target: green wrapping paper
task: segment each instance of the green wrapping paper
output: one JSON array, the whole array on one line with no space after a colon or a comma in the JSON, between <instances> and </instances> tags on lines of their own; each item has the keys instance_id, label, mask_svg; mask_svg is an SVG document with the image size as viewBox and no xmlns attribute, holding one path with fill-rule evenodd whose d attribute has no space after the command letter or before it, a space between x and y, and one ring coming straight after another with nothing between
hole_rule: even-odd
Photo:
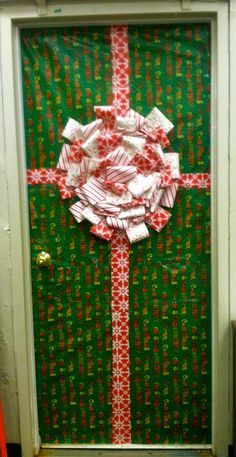
<instances>
[{"instance_id":1,"label":"green wrapping paper","mask_svg":"<svg viewBox=\"0 0 236 457\"><path fill-rule=\"evenodd\" d=\"M39 427L42 443L109 443L111 430L111 376L112 372L111 341L111 295L110 244L99 242L89 235L89 224L78 225L69 212L70 201L61 200L57 187L50 185L29 186L32 266L33 300ZM60 134L68 117L82 118L85 123L93 119L93 105L111 103L111 85L110 28L91 28L66 28L22 31L22 54L27 162L29 168L55 167L63 141ZM35 263L36 254L44 250L51 253L52 265L47 269L39 269Z\"/></svg>"},{"instance_id":2,"label":"green wrapping paper","mask_svg":"<svg viewBox=\"0 0 236 457\"><path fill-rule=\"evenodd\" d=\"M181 189L178 193L171 220L160 235L150 229L151 238L131 246L130 261L130 344L132 444L202 444L211 442L211 328L210 283L210 196L206 189ZM68 209L73 200L61 201L57 187L50 185L29 185L29 197L32 263L32 283L39 424L42 443L111 443L111 400L112 372L111 287L110 245L90 235L88 223L77 224ZM60 134L69 116L85 124L94 119L93 106L112 104L112 75L109 27L79 27L21 31L22 64L27 162L29 169L55 167L63 141ZM129 26L131 107L146 116L155 104L170 118L176 127L170 137L173 150L180 153L181 173L205 173L210 171L210 26L203 24ZM35 263L35 257L43 249L52 255L52 265L47 269L39 269Z\"/></svg>"},{"instance_id":3,"label":"green wrapping paper","mask_svg":"<svg viewBox=\"0 0 236 457\"><path fill-rule=\"evenodd\" d=\"M178 193L170 222L159 235L153 231L151 238L132 246L130 272L130 312L132 431L132 443L211 443L211 308L210 235L210 195L205 189L180 189ZM206 173L210 171L210 27L206 24L174 24L157 26L129 26L131 106L145 116L149 113L151 107L157 105L176 127L169 136L171 140L170 150L180 152L180 168L182 173Z\"/></svg>"},{"instance_id":4,"label":"green wrapping paper","mask_svg":"<svg viewBox=\"0 0 236 457\"><path fill-rule=\"evenodd\" d=\"M210 173L210 26L206 24L165 24L157 26L129 26L130 69L131 106L145 117L155 105L171 120L175 127L168 136L171 142L171 150L178 152L180 156L181 173Z\"/></svg>"},{"instance_id":5,"label":"green wrapping paper","mask_svg":"<svg viewBox=\"0 0 236 457\"><path fill-rule=\"evenodd\" d=\"M69 28L24 30L21 34L22 63L25 118L25 128L27 163L28 168L55 167L58 159L61 146L63 142L61 132L69 117L83 120L83 125L94 119L93 106L112 103L112 87L111 83L112 75L110 44L110 27L84 27L79 28Z\"/></svg>"},{"instance_id":6,"label":"green wrapping paper","mask_svg":"<svg viewBox=\"0 0 236 457\"><path fill-rule=\"evenodd\" d=\"M209 197L204 190L180 190L171 221L158 237L153 230L151 238L137 246L132 247L130 275L130 322L131 360L132 442L137 443L209 443L211 439L210 421L211 413L211 383L210 340L211 336L209 299L210 291L210 260L208 239L209 235L209 223L201 223L209 218ZM185 211L188 206L189 212Z\"/></svg>"},{"instance_id":7,"label":"green wrapping paper","mask_svg":"<svg viewBox=\"0 0 236 457\"><path fill-rule=\"evenodd\" d=\"M89 234L89 225L84 223L78 231L78 225L69 213L68 204L60 200L59 193L55 187L47 185L29 187L29 197L31 216L32 272L34 303L34 320L37 386L40 435L44 443L55 443L92 442L101 443L110 441L111 395L111 383L112 363L111 356L110 263L109 245L97 242ZM34 261L39 251L51 252L52 264L47 268L38 268Z\"/></svg>"}]
</instances>

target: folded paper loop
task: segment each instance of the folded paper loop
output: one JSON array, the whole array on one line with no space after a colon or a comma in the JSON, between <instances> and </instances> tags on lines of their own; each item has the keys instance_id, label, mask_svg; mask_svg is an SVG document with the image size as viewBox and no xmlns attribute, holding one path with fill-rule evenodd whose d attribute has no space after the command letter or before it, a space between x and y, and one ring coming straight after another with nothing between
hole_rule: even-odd
<instances>
[{"instance_id":1,"label":"folded paper loop","mask_svg":"<svg viewBox=\"0 0 236 457\"><path fill-rule=\"evenodd\" d=\"M90 233L91 233L102 239L106 241L110 241L112 236L114 232L114 229L108 226L104 220L101 220L97 225L93 225L90 229Z\"/></svg>"},{"instance_id":2,"label":"folded paper loop","mask_svg":"<svg viewBox=\"0 0 236 457\"><path fill-rule=\"evenodd\" d=\"M160 126L166 135L167 134L174 128L174 126L157 107L156 108L155 106L146 118L144 122L143 129L142 127L143 131L149 135L154 135L154 141L155 139L155 134L154 132L158 130Z\"/></svg>"},{"instance_id":3,"label":"folded paper loop","mask_svg":"<svg viewBox=\"0 0 236 457\"><path fill-rule=\"evenodd\" d=\"M158 232L160 232L169 220L171 216L171 213L170 213L166 210L160 207L159 206L153 214L148 214L145 219L148 225Z\"/></svg>"},{"instance_id":4,"label":"folded paper loop","mask_svg":"<svg viewBox=\"0 0 236 457\"><path fill-rule=\"evenodd\" d=\"M135 119L136 123L136 133L141 132L142 129L145 121L145 117L141 115L132 109L129 109L127 112L126 117L128 118Z\"/></svg>"},{"instance_id":5,"label":"folded paper loop","mask_svg":"<svg viewBox=\"0 0 236 457\"><path fill-rule=\"evenodd\" d=\"M64 171L67 171L69 168L71 161L70 162L71 149L70 145L66 144L63 144L62 150L57 164L57 168Z\"/></svg>"},{"instance_id":6,"label":"folded paper loop","mask_svg":"<svg viewBox=\"0 0 236 457\"><path fill-rule=\"evenodd\" d=\"M78 223L82 222L85 218L83 214L82 214L87 205L85 204L81 201L80 201L78 202L77 202L69 208L70 211L75 218Z\"/></svg>"},{"instance_id":7,"label":"folded paper loop","mask_svg":"<svg viewBox=\"0 0 236 457\"><path fill-rule=\"evenodd\" d=\"M126 233L131 244L132 243L137 242L149 237L150 235L146 225L144 222L140 222L142 223L134 224L130 224L130 225L126 231Z\"/></svg>"},{"instance_id":8,"label":"folded paper loop","mask_svg":"<svg viewBox=\"0 0 236 457\"><path fill-rule=\"evenodd\" d=\"M122 220L117 217L108 216L106 220L109 227L111 227L122 230L126 230L127 229L129 224L127 220L125 219Z\"/></svg>"},{"instance_id":9,"label":"folded paper loop","mask_svg":"<svg viewBox=\"0 0 236 457\"><path fill-rule=\"evenodd\" d=\"M128 155L132 158L135 154L136 153L142 153L143 151L144 146L147 140L146 138L134 135L124 135L123 138L123 145Z\"/></svg>"},{"instance_id":10,"label":"folded paper loop","mask_svg":"<svg viewBox=\"0 0 236 457\"><path fill-rule=\"evenodd\" d=\"M105 180L104 184L107 190L116 195L122 196L120 195L124 194L127 190L127 188L126 184L120 183L115 183L111 181ZM113 198L115 198L114 196Z\"/></svg>"},{"instance_id":11,"label":"folded paper loop","mask_svg":"<svg viewBox=\"0 0 236 457\"><path fill-rule=\"evenodd\" d=\"M119 166L107 167L106 179L109 181L113 182L124 183L128 183L131 179L135 177L137 172L137 167L133 166L126 166L122 165L124 166Z\"/></svg>"},{"instance_id":12,"label":"folded paper loop","mask_svg":"<svg viewBox=\"0 0 236 457\"><path fill-rule=\"evenodd\" d=\"M104 157L113 152L113 151L119 144L121 142L122 136L120 133L111 132L105 133L107 134L101 133L97 138L97 143L99 155L100 157Z\"/></svg>"},{"instance_id":13,"label":"folded paper loop","mask_svg":"<svg viewBox=\"0 0 236 457\"><path fill-rule=\"evenodd\" d=\"M72 142L78 138L83 138L83 125L71 118L69 118L67 123L62 133L62 137L66 139L67 140Z\"/></svg>"},{"instance_id":14,"label":"folded paper loop","mask_svg":"<svg viewBox=\"0 0 236 457\"><path fill-rule=\"evenodd\" d=\"M119 166L124 166L129 164L130 163L130 159L125 149L121 146L109 153L107 157L111 159L114 163L115 164Z\"/></svg>"},{"instance_id":15,"label":"folded paper loop","mask_svg":"<svg viewBox=\"0 0 236 457\"><path fill-rule=\"evenodd\" d=\"M115 124L115 129L124 133L124 132L129 133L135 132L136 128L136 119L134 118L127 117L117 116Z\"/></svg>"},{"instance_id":16,"label":"folded paper loop","mask_svg":"<svg viewBox=\"0 0 236 457\"><path fill-rule=\"evenodd\" d=\"M121 211L119 207L116 205L107 201L108 200L104 200L97 203L96 208L96 210L99 210L99 214L108 216L114 214L119 215L120 211Z\"/></svg>"},{"instance_id":17,"label":"folded paper loop","mask_svg":"<svg viewBox=\"0 0 236 457\"><path fill-rule=\"evenodd\" d=\"M173 208L178 188L178 183L181 177L179 167L179 154L175 152L162 152L170 144L167 135L174 126L159 109L154 107L146 118L132 109L116 106L116 96L114 92L114 106L95 106L94 111L97 119L85 126L70 117L63 131L63 136L71 144L64 144L57 165L57 169L62 171L57 180L62 199L76 196L80 199L70 207L70 211L78 223L86 219L93 225L89 232L106 241L110 241L115 230L120 230L124 232L131 243L140 241L150 236L147 225L159 233L168 222L172 214L162 207ZM123 92L125 97L127 89L125 85L119 92L119 98Z\"/></svg>"},{"instance_id":18,"label":"folded paper loop","mask_svg":"<svg viewBox=\"0 0 236 457\"><path fill-rule=\"evenodd\" d=\"M98 119L82 127L83 134L85 139L89 138L91 135L101 128L101 127L103 123L102 119Z\"/></svg>"},{"instance_id":19,"label":"folded paper loop","mask_svg":"<svg viewBox=\"0 0 236 457\"><path fill-rule=\"evenodd\" d=\"M145 206L141 205L143 206L139 206L128 209L121 211L118 217L120 218L118 219L127 219L134 218L142 216L146 215L145 214Z\"/></svg>"},{"instance_id":20,"label":"folded paper loop","mask_svg":"<svg viewBox=\"0 0 236 457\"><path fill-rule=\"evenodd\" d=\"M101 221L101 217L100 217L96 214L94 210L91 206L87 206L82 212L82 216L86 219L93 224L97 224Z\"/></svg>"},{"instance_id":21,"label":"folded paper loop","mask_svg":"<svg viewBox=\"0 0 236 457\"><path fill-rule=\"evenodd\" d=\"M129 182L128 187L129 190L135 198L137 198L141 196L150 189L153 185L155 181L155 177L152 173L152 175L145 176L141 174L138 174Z\"/></svg>"}]
</instances>

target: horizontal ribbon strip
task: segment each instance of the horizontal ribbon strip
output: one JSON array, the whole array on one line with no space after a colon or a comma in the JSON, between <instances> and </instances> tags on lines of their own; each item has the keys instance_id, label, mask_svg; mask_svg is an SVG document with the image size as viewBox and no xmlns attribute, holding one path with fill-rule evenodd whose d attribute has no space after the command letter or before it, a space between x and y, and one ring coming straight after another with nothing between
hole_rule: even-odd
<instances>
[{"instance_id":1,"label":"horizontal ribbon strip","mask_svg":"<svg viewBox=\"0 0 236 457\"><path fill-rule=\"evenodd\" d=\"M62 174L61 170L54 168L43 168L39 169L27 169L27 183L30 185L44 184L48 184L57 185L58 181ZM201 188L210 189L211 181L210 174L206 173L187 173L185 174L181 174L178 183L180 188L196 188L200 189Z\"/></svg>"}]
</instances>

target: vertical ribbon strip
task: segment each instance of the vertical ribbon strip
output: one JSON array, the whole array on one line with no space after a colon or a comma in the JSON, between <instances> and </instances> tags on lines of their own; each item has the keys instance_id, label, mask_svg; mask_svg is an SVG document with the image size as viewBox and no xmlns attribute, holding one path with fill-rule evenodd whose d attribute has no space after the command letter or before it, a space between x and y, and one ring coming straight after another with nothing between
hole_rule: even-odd
<instances>
[{"instance_id":1,"label":"vertical ribbon strip","mask_svg":"<svg viewBox=\"0 0 236 457\"><path fill-rule=\"evenodd\" d=\"M131 424L130 401L130 374L129 351L129 243L124 233L116 231L111 240L111 251L112 305L112 330L113 334L112 343L112 357L113 357L112 378L112 444L123 444L131 442Z\"/></svg>"},{"instance_id":2,"label":"vertical ribbon strip","mask_svg":"<svg viewBox=\"0 0 236 457\"><path fill-rule=\"evenodd\" d=\"M129 350L129 243L126 235L122 232L115 231L111 241L112 299L112 333L113 331L112 346L113 366L112 371L113 375L112 394L112 444L118 444L131 443L131 423L130 400L130 373ZM111 29L111 39L112 61L113 74L112 81L114 98L113 105L116 106L118 114L124 116L129 108L129 61L128 38L128 30L127 26L113 26Z\"/></svg>"},{"instance_id":3,"label":"vertical ribbon strip","mask_svg":"<svg viewBox=\"0 0 236 457\"><path fill-rule=\"evenodd\" d=\"M113 74L112 77L113 100L113 104L117 109L117 113L122 116L125 116L129 107L129 59L128 36L128 27L123 25L119 26L111 26L111 43L112 65Z\"/></svg>"}]
</instances>

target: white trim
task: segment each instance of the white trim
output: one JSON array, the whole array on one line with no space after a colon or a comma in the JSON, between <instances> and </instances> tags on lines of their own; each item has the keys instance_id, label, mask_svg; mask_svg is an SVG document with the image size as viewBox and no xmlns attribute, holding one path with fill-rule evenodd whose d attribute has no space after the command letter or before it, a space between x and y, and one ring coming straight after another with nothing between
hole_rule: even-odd
<instances>
[{"instance_id":1,"label":"white trim","mask_svg":"<svg viewBox=\"0 0 236 457\"><path fill-rule=\"evenodd\" d=\"M3 8L4 14L8 15L11 20L21 26L26 27L30 27L35 24L40 26L44 24L58 25L61 21L64 24L74 24L78 25L83 23L96 24L107 24L118 23L145 22L149 22L150 18L159 22L162 21L170 21L170 15L174 15L174 21L177 22L186 19L186 21L193 20L197 18L205 17L209 12L209 19L213 15L227 9L227 3L221 2L196 1L192 2L191 12L182 10L181 1L167 1L149 0L135 3L131 0L126 1L122 0L118 2L107 1L95 2L92 0L78 4L69 3L48 5L47 17L39 18L37 12L36 8L27 6Z\"/></svg>"},{"instance_id":2,"label":"white trim","mask_svg":"<svg viewBox=\"0 0 236 457\"><path fill-rule=\"evenodd\" d=\"M135 14L133 2L112 3L102 2L98 4L89 1L79 5L64 5L60 14L56 13L57 6L48 6L48 17L38 18L36 9L31 7L5 8L1 15L1 48L3 92L4 122L8 172L10 211L13 281L14 330L15 334L20 416L21 437L23 453L23 457L30 457L37 453L39 448L38 426L37 422L35 378L33 344L32 304L30 284L30 272L29 239L27 213L27 194L23 179L25 175L23 122L20 84L19 80L18 41L17 35L18 27L44 26L65 24L129 22L159 22L170 21L170 15L176 14L171 19L176 22L214 19L215 23L213 37L216 45L213 50L216 60L213 64L216 76L213 104L215 108L213 116L213 126L214 152L216 158L213 162L213 205L216 209L213 215L213 235L212 239L213 251L213 304L215 302L213 342L214 358L213 377L214 394L213 401L213 452L219 457L227 457L229 438L229 424L228 387L229 383L228 338L229 323L228 262L228 161L227 153L228 127L225 121L228 115L228 12L226 4L219 2L191 2L191 12L183 13L179 2L160 3L156 1L149 1L135 4ZM162 445L154 448L170 449L170 447ZM186 446L185 449L195 449L203 447Z\"/></svg>"},{"instance_id":3,"label":"white trim","mask_svg":"<svg viewBox=\"0 0 236 457\"><path fill-rule=\"evenodd\" d=\"M216 369L217 364L215 360L217 356L216 349L217 321L216 317L218 304L217 299L217 270L216 266L217 250L217 240L216 233L213 229L216 225L216 212L215 210L216 198L215 194L217 182L215 172L217 168L217 164L215 158L212 153L217 148L216 141L216 136L214 131L213 124L217 123L217 109L216 105L217 87L217 79L216 75L217 67L217 60L216 56L217 52L217 43L216 45L217 36L216 21L212 21L211 26L211 81L211 219L212 223L211 232L211 283L212 281L211 290L211 302L212 310L211 314L212 324L212 388L212 436L213 450L215 445L215 439L217 423L216 416L216 407L213 400L217 394L215 382L217 378Z\"/></svg>"},{"instance_id":4,"label":"white trim","mask_svg":"<svg viewBox=\"0 0 236 457\"><path fill-rule=\"evenodd\" d=\"M125 449L125 450L130 449L130 450L134 449L138 450L139 449L156 450L160 449L169 450L176 450L174 449L183 450L211 450L213 445L178 445L180 444L172 445L160 445L162 444L156 445L127 444L115 445L109 444L91 445L67 444L59 444L57 445L42 445L41 448L44 449L52 449L56 450L63 449L72 449L70 450L79 449L118 449L120 450Z\"/></svg>"},{"instance_id":5,"label":"white trim","mask_svg":"<svg viewBox=\"0 0 236 457\"><path fill-rule=\"evenodd\" d=\"M235 102L236 98L236 0L230 0L230 76L230 115L229 130L230 128L229 136L230 144L229 142L230 156L230 196L231 194L230 203L230 308L231 320L236 320L236 283L235 279L236 265L236 258L235 254L236 250L236 201L235 197L236 193L236 131L235 127L236 123L236 106ZM233 382L232 378L233 374L233 352L231 348L230 359L230 379L231 383L230 400L230 415L233 416ZM231 340L230 348L234 347ZM230 430L232 435L232 424Z\"/></svg>"},{"instance_id":6,"label":"white trim","mask_svg":"<svg viewBox=\"0 0 236 457\"><path fill-rule=\"evenodd\" d=\"M33 455L39 448L37 412L36 393L33 327L30 266L29 229L27 203L27 194L25 174L26 169L24 155L19 153L23 148L22 110L18 108L23 104L16 103L15 92L16 87L14 69L20 54L13 53L12 32L11 18L2 14L0 18L1 40L1 66L3 89L3 106L5 141L7 171L8 179L9 208L11 235L12 281L14 339L16 358L16 364L20 418L20 426L21 442L25 457ZM17 121L20 117L20 129ZM4 40L7 36L10 40Z\"/></svg>"},{"instance_id":7,"label":"white trim","mask_svg":"<svg viewBox=\"0 0 236 457\"><path fill-rule=\"evenodd\" d=\"M230 444L229 429L229 339L230 320L229 299L229 245L228 241L229 227L229 172L228 149L228 128L229 100L228 22L228 12L226 8L217 13L217 28L215 32L215 50L216 62L215 74L216 80L213 86L214 90L212 101L214 108L212 123L212 137L214 149L218 153L212 155L213 162L212 171L213 179L212 206L213 210L212 221L212 263L213 295L212 299L214 323L213 340L213 416L214 420L213 429L213 453L219 457L224 456L227 451L227 444Z\"/></svg>"}]
</instances>

